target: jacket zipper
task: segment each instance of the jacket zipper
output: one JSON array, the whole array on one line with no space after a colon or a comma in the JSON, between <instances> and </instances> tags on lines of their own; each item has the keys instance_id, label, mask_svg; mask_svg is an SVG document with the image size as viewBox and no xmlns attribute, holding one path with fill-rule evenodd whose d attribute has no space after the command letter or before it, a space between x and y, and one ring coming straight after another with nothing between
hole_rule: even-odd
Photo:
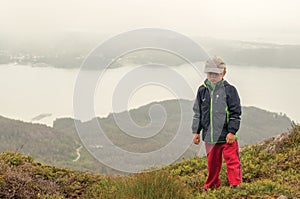
<instances>
[{"instance_id":1,"label":"jacket zipper","mask_svg":"<svg viewBox=\"0 0 300 199\"><path fill-rule=\"evenodd\" d=\"M212 143L214 142L213 137L213 98L214 88L211 92L210 107L210 129L211 139L211 143Z\"/></svg>"}]
</instances>

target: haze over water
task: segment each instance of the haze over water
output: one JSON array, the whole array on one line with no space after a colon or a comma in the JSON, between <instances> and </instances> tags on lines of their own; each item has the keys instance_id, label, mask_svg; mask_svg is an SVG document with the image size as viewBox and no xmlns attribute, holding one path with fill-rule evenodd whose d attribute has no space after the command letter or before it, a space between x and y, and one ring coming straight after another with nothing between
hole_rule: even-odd
<instances>
[{"instance_id":1,"label":"haze over water","mask_svg":"<svg viewBox=\"0 0 300 199\"><path fill-rule=\"evenodd\" d=\"M17 65L0 65L0 80L1 90L0 105L1 115L7 117L30 122L36 116L47 113L52 115L35 122L43 123L52 126L52 122L57 118L66 117L73 117L73 97L74 87L79 70L77 69L68 70L49 67L45 68ZM295 107L300 100L300 93L298 92L298 85L300 85L300 69L289 69L240 66L228 66L228 73L224 78L237 87L241 100L242 106L255 106L269 111L287 114L292 120L300 122L300 114L297 107ZM95 94L95 112L97 116L104 117L113 111L111 103L114 90L120 78L130 71L132 67L124 67L115 69L109 69L100 81L102 81ZM122 99L128 101L128 109L138 107L155 101L159 101L176 98L170 91L160 86L151 85L143 87L133 93L131 99ZM195 93L199 85L204 81L196 76L191 68L186 66L174 67L177 72L187 79ZM166 73L162 75L168 75L165 70L161 69L155 69L160 73ZM150 68L144 69L146 75L148 70L154 70ZM86 73L93 73L92 70Z\"/></svg>"}]
</instances>

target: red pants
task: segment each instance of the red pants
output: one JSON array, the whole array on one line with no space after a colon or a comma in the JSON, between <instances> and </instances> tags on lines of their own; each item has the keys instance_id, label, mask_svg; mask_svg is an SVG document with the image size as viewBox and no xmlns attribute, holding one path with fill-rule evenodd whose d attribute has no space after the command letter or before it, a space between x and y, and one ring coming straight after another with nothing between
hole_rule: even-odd
<instances>
[{"instance_id":1,"label":"red pants","mask_svg":"<svg viewBox=\"0 0 300 199\"><path fill-rule=\"evenodd\" d=\"M221 186L220 185L220 178L219 176L222 165L222 154L224 158L226 163L228 181L231 186L235 186L240 184L242 180L242 173L239 156L238 142L236 140L234 143L230 144L225 143L211 144L205 143L206 150L208 161L208 176L206 182L204 186L204 189Z\"/></svg>"}]
</instances>

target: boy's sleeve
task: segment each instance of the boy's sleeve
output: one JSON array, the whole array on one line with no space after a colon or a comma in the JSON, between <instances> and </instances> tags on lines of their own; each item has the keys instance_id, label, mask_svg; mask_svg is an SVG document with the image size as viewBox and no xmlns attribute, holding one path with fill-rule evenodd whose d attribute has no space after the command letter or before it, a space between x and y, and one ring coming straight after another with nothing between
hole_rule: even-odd
<instances>
[{"instance_id":1,"label":"boy's sleeve","mask_svg":"<svg viewBox=\"0 0 300 199\"><path fill-rule=\"evenodd\" d=\"M228 96L227 103L229 114L228 131L234 134L239 130L241 117L242 112L241 109L240 99L237 91L235 87L231 86L229 92Z\"/></svg>"},{"instance_id":2,"label":"boy's sleeve","mask_svg":"<svg viewBox=\"0 0 300 199\"><path fill-rule=\"evenodd\" d=\"M201 106L200 102L201 104L200 95L200 89L199 87L197 94L197 96L194 103L193 108L194 116L193 114L192 129L193 134L200 134L201 129L202 131L201 122L201 111L200 104Z\"/></svg>"}]
</instances>

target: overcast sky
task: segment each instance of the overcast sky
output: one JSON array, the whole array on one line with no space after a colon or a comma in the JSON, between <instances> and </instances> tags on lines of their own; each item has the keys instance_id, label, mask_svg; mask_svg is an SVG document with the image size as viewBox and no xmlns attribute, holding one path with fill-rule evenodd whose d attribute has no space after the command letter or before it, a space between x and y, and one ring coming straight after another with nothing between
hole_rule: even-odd
<instances>
[{"instance_id":1,"label":"overcast sky","mask_svg":"<svg viewBox=\"0 0 300 199\"><path fill-rule=\"evenodd\" d=\"M300 44L300 0L117 0L25 0L1 0L0 7L0 32L5 32L23 35L30 35L35 34L40 35L51 34L55 32L72 31L95 32L114 34L138 28L147 27L164 28L176 31L191 36L205 36L217 38L272 41L279 43L295 43Z\"/></svg>"}]
</instances>

